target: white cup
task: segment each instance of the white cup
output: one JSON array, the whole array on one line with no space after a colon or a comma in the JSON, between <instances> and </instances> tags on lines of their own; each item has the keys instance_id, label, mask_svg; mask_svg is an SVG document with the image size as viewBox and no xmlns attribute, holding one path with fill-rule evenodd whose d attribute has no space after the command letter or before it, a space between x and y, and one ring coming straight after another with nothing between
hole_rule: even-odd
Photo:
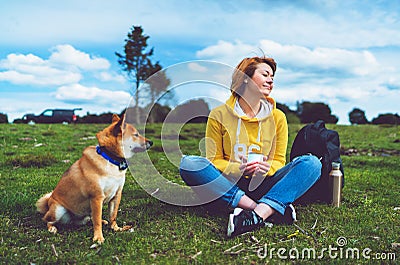
<instances>
[{"instance_id":1,"label":"white cup","mask_svg":"<svg viewBox=\"0 0 400 265\"><path fill-rule=\"evenodd\" d=\"M262 154L250 152L247 157L247 161L248 163L253 162L262 162L263 160L263 156Z\"/></svg>"}]
</instances>

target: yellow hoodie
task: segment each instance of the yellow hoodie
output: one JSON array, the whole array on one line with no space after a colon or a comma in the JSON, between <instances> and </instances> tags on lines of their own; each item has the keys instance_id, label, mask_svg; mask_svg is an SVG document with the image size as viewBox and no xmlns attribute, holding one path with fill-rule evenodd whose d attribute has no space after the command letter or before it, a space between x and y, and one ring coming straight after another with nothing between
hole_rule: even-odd
<instances>
[{"instance_id":1,"label":"yellow hoodie","mask_svg":"<svg viewBox=\"0 0 400 265\"><path fill-rule=\"evenodd\" d=\"M264 155L268 156L268 160L272 166L265 176L270 176L285 165L286 161L286 153L288 138L288 128L285 114L280 110L276 108L276 104L273 98L267 97L266 101L270 103L273 107L271 113L265 117L257 118L250 118L244 115L240 116L234 110L237 98L232 95L224 105L214 108L210 113L206 130L206 156L214 165L218 169L227 177L237 179L243 174L239 169L240 162L239 155L246 156L250 152L262 153Z\"/></svg>"}]
</instances>

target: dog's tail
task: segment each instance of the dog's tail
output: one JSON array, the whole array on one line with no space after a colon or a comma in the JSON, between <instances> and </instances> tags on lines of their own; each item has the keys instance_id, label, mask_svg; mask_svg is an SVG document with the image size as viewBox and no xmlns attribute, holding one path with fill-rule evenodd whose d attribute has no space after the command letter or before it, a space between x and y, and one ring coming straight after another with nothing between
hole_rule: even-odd
<instances>
[{"instance_id":1,"label":"dog's tail","mask_svg":"<svg viewBox=\"0 0 400 265\"><path fill-rule=\"evenodd\" d=\"M42 214L45 214L49 209L48 205L48 201L50 197L52 194L52 192L51 192L42 196L36 203L37 211Z\"/></svg>"}]
</instances>

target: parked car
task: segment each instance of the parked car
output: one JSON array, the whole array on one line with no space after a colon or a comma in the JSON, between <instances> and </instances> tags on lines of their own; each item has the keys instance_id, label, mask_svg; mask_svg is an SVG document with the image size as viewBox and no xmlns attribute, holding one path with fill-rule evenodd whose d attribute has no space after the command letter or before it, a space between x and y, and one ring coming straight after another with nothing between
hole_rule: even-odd
<instances>
[{"instance_id":1,"label":"parked car","mask_svg":"<svg viewBox=\"0 0 400 265\"><path fill-rule=\"evenodd\" d=\"M40 115L28 114L24 115L22 118L23 122L28 123L32 122L35 123L75 123L77 120L77 116L74 112L78 110L83 110L80 108L76 108L74 109L47 109L43 111Z\"/></svg>"}]
</instances>

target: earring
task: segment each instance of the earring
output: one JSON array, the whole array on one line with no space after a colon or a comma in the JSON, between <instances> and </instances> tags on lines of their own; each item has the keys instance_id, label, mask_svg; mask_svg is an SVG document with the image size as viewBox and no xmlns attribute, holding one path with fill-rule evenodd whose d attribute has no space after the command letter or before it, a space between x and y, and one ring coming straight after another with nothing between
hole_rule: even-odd
<instances>
[{"instance_id":1,"label":"earring","mask_svg":"<svg viewBox=\"0 0 400 265\"><path fill-rule=\"evenodd\" d=\"M245 79L244 82L246 85L248 83L247 79Z\"/></svg>"}]
</instances>

